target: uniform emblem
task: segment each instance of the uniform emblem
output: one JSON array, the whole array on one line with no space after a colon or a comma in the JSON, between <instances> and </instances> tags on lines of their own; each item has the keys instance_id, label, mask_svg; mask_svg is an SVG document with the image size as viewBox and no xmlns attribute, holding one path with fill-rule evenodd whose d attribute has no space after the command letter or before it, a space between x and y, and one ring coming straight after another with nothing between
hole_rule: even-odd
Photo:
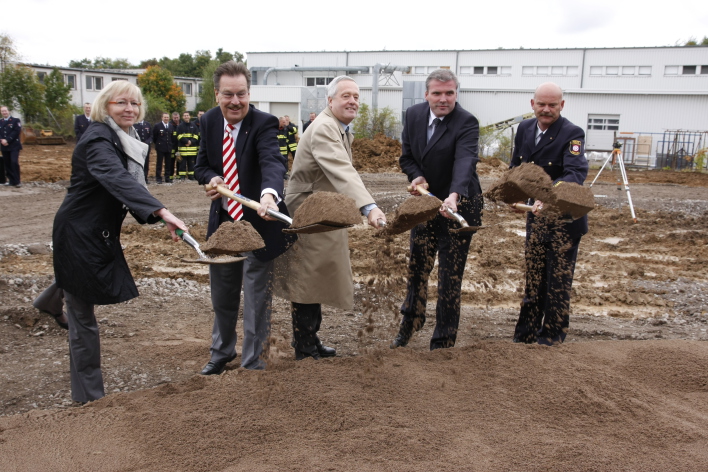
<instances>
[{"instance_id":1,"label":"uniform emblem","mask_svg":"<svg viewBox=\"0 0 708 472\"><path fill-rule=\"evenodd\" d=\"M582 142L579 140L571 140L569 146L569 152L573 155L580 155L581 150L582 146Z\"/></svg>"}]
</instances>

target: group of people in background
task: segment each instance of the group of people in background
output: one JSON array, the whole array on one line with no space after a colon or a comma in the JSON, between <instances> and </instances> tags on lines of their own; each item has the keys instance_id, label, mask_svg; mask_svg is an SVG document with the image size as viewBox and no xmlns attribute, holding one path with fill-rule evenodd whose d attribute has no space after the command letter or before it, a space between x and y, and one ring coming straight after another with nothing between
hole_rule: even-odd
<instances>
[{"instance_id":1,"label":"group of people in background","mask_svg":"<svg viewBox=\"0 0 708 472\"><path fill-rule=\"evenodd\" d=\"M295 359L334 357L337 350L325 344L318 334L323 318L322 305L351 310L355 304L347 230L295 235L282 233L285 226L267 213L269 209L292 215L309 195L323 190L349 196L372 228L381 228L387 220L352 164L352 122L358 114L360 94L356 81L348 76L334 77L327 89L327 106L319 115L311 114L301 136L286 116L279 119L250 105L251 73L244 64L231 61L218 66L213 76L217 106L192 121L189 114L165 113L153 128L145 121L141 94L136 86L119 80L104 89L87 113L88 126L76 120L82 134L72 158L72 181L54 224L56 287L64 291L70 338L72 398L82 403L103 397L98 331L92 306L126 301L139 295L123 256L119 239L121 223L128 210L140 223L163 220L176 241L176 231L189 229L150 195L145 184L150 143L156 146L158 183L164 161L166 182L173 178L175 151L182 157L176 177L197 180L211 201L207 238L223 223L245 219L263 238L266 247L245 254L245 261L209 266L211 295L214 317L209 360L200 373L204 375L220 374L236 358L237 322L243 292L243 332L241 367L256 370L266 369L273 293L290 301ZM411 195L419 196L421 187L443 201L437 216L411 230L407 288L400 310L403 320L390 348L403 348L426 321L429 276L438 260L436 323L430 342L430 350L454 347L459 327L462 282L473 233L455 233L457 222L448 212L458 212L473 226L482 226L483 193L477 173L479 126L477 118L457 103L459 83L453 72L439 68L426 79L425 101L410 107L405 114L400 165L412 186ZM587 232L587 217L571 222L546 217L541 201L528 201L534 208L527 218L526 249L526 287L513 342L554 345L563 342L568 330L572 278L581 236ZM564 106L563 91L554 83L540 84L530 104L536 116L519 125L511 167L529 163L541 166L555 182L583 183L587 174L583 131L559 115ZM219 185L260 203L260 210L251 209L221 195ZM295 153L286 190L287 155Z\"/></svg>"},{"instance_id":2,"label":"group of people in background","mask_svg":"<svg viewBox=\"0 0 708 472\"><path fill-rule=\"evenodd\" d=\"M150 155L153 147L155 148L156 157L154 179L157 184L172 183L176 180L196 180L194 176L194 167L200 142L200 119L205 112L200 110L196 119L192 119L189 112L183 112L181 121L179 112L173 112L171 121L169 112L163 112L161 121L153 126L144 118L133 125L140 141L148 145L148 149L144 167L145 179L149 178ZM74 127L77 144L91 122L91 103L84 103L84 114L76 116Z\"/></svg>"}]
</instances>

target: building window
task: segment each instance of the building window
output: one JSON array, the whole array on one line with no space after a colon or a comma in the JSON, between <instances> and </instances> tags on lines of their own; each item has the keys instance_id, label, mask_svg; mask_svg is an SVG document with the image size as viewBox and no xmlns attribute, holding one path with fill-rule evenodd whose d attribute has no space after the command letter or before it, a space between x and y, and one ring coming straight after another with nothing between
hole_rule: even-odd
<instances>
[{"instance_id":1,"label":"building window","mask_svg":"<svg viewBox=\"0 0 708 472\"><path fill-rule=\"evenodd\" d=\"M491 66L487 67L487 74L490 75L497 75L498 73L498 67L494 66Z\"/></svg>"},{"instance_id":2,"label":"building window","mask_svg":"<svg viewBox=\"0 0 708 472\"><path fill-rule=\"evenodd\" d=\"M639 66L638 71L639 75L642 76L650 76L651 74L652 67L650 66Z\"/></svg>"},{"instance_id":3,"label":"building window","mask_svg":"<svg viewBox=\"0 0 708 472\"><path fill-rule=\"evenodd\" d=\"M588 130L598 130L619 131L619 118L599 117L594 116L590 115L588 119Z\"/></svg>"},{"instance_id":4,"label":"building window","mask_svg":"<svg viewBox=\"0 0 708 472\"><path fill-rule=\"evenodd\" d=\"M697 66L693 65L684 65L682 68L682 75L695 75L696 73Z\"/></svg>"},{"instance_id":5,"label":"building window","mask_svg":"<svg viewBox=\"0 0 708 472\"><path fill-rule=\"evenodd\" d=\"M473 70L473 68L469 66L464 66L460 67L460 74L463 75L463 74L466 75L472 74Z\"/></svg>"},{"instance_id":6,"label":"building window","mask_svg":"<svg viewBox=\"0 0 708 472\"><path fill-rule=\"evenodd\" d=\"M555 66L551 67L551 74L554 75L563 75L564 73L564 67L562 66Z\"/></svg>"},{"instance_id":7,"label":"building window","mask_svg":"<svg viewBox=\"0 0 708 472\"><path fill-rule=\"evenodd\" d=\"M200 83L198 85L198 94L201 96L203 93L203 85L204 84Z\"/></svg>"},{"instance_id":8,"label":"building window","mask_svg":"<svg viewBox=\"0 0 708 472\"><path fill-rule=\"evenodd\" d=\"M622 75L635 75L635 67L633 66L623 66L622 69Z\"/></svg>"},{"instance_id":9,"label":"building window","mask_svg":"<svg viewBox=\"0 0 708 472\"><path fill-rule=\"evenodd\" d=\"M180 82L179 84L185 96L192 96L192 83Z\"/></svg>"},{"instance_id":10,"label":"building window","mask_svg":"<svg viewBox=\"0 0 708 472\"><path fill-rule=\"evenodd\" d=\"M535 73L535 67L531 66L523 66L522 69L522 75L534 75Z\"/></svg>"},{"instance_id":11,"label":"building window","mask_svg":"<svg viewBox=\"0 0 708 472\"><path fill-rule=\"evenodd\" d=\"M418 66L414 67L414 73L417 74L426 74L427 72L427 67L423 66Z\"/></svg>"},{"instance_id":12,"label":"building window","mask_svg":"<svg viewBox=\"0 0 708 472\"><path fill-rule=\"evenodd\" d=\"M547 66L539 66L537 67L536 68L536 75L548 75L549 73L549 67Z\"/></svg>"},{"instance_id":13,"label":"building window","mask_svg":"<svg viewBox=\"0 0 708 472\"><path fill-rule=\"evenodd\" d=\"M102 90L103 86L103 77L95 76L86 76L86 89L89 90L94 90L98 91Z\"/></svg>"},{"instance_id":14,"label":"building window","mask_svg":"<svg viewBox=\"0 0 708 472\"><path fill-rule=\"evenodd\" d=\"M617 66L607 66L605 69L605 74L608 75L618 75L619 71L619 67Z\"/></svg>"},{"instance_id":15,"label":"building window","mask_svg":"<svg viewBox=\"0 0 708 472\"><path fill-rule=\"evenodd\" d=\"M484 73L484 67L479 66L475 66L473 69L473 73L476 75L483 75Z\"/></svg>"},{"instance_id":16,"label":"building window","mask_svg":"<svg viewBox=\"0 0 708 472\"><path fill-rule=\"evenodd\" d=\"M503 75L511 75L511 66L502 66L500 69L500 74Z\"/></svg>"},{"instance_id":17,"label":"building window","mask_svg":"<svg viewBox=\"0 0 708 472\"><path fill-rule=\"evenodd\" d=\"M307 86L322 86L330 84L333 79L333 77L307 77L306 80Z\"/></svg>"},{"instance_id":18,"label":"building window","mask_svg":"<svg viewBox=\"0 0 708 472\"><path fill-rule=\"evenodd\" d=\"M129 80L126 78L112 77L111 80L114 81L125 80Z\"/></svg>"},{"instance_id":19,"label":"building window","mask_svg":"<svg viewBox=\"0 0 708 472\"><path fill-rule=\"evenodd\" d=\"M76 75L74 74L64 74L64 79L65 83L69 86L71 90L76 90Z\"/></svg>"},{"instance_id":20,"label":"building window","mask_svg":"<svg viewBox=\"0 0 708 472\"><path fill-rule=\"evenodd\" d=\"M679 70L679 66L665 66L665 70L664 75L678 75Z\"/></svg>"},{"instance_id":21,"label":"building window","mask_svg":"<svg viewBox=\"0 0 708 472\"><path fill-rule=\"evenodd\" d=\"M566 75L571 76L577 76L579 71L579 67L577 66L568 66L566 70Z\"/></svg>"},{"instance_id":22,"label":"building window","mask_svg":"<svg viewBox=\"0 0 708 472\"><path fill-rule=\"evenodd\" d=\"M39 82L43 84L47 74L46 72L37 72L36 74Z\"/></svg>"},{"instance_id":23,"label":"building window","mask_svg":"<svg viewBox=\"0 0 708 472\"><path fill-rule=\"evenodd\" d=\"M603 67L599 66L591 66L590 69L590 75L602 75L603 73Z\"/></svg>"}]
</instances>

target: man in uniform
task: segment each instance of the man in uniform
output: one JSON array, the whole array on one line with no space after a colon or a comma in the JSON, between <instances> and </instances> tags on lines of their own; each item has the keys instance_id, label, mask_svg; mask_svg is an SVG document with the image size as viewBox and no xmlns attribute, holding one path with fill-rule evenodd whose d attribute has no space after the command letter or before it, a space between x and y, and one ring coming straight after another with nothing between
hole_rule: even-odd
<instances>
[{"instance_id":1,"label":"man in uniform","mask_svg":"<svg viewBox=\"0 0 708 472\"><path fill-rule=\"evenodd\" d=\"M177 131L178 151L181 156L178 173L180 180L187 178L190 180L195 180L194 173L194 167L199 146L200 132L195 123L190 121L190 116L189 112L184 112L182 116L182 123L178 126Z\"/></svg>"},{"instance_id":2,"label":"man in uniform","mask_svg":"<svg viewBox=\"0 0 708 472\"><path fill-rule=\"evenodd\" d=\"M211 296L215 316L213 328L210 360L201 372L202 376L222 373L227 363L236 357L236 328L242 284L244 297L243 320L244 334L241 358L241 366L247 369L265 369L268 349L274 266L274 259L285 251L295 237L283 234L284 224L267 215L267 209L288 213L283 201L283 170L276 140L277 120L274 116L260 111L250 104L251 73L244 64L230 61L220 65L213 74L217 106L206 113L201 120L202 140L194 172L200 184L205 184L206 194L212 201L209 214L208 237L215 232L221 223L242 219L250 223L265 241L265 248L244 254L248 259L237 263L209 265ZM260 201L261 209L257 212L219 194L214 188L223 184L233 191L255 201Z\"/></svg>"},{"instance_id":3,"label":"man in uniform","mask_svg":"<svg viewBox=\"0 0 708 472\"><path fill-rule=\"evenodd\" d=\"M178 149L177 130L180 124L180 114L177 112L173 112L171 116L170 126L171 136L171 155L173 163L173 171L168 174L165 174L165 183L172 183L177 177L176 173L178 165L181 160L181 156L177 154Z\"/></svg>"},{"instance_id":4,"label":"man in uniform","mask_svg":"<svg viewBox=\"0 0 708 472\"><path fill-rule=\"evenodd\" d=\"M287 175L288 169L288 147L289 143L288 130L285 119L284 117L279 117L279 124L277 136L280 153L283 161L286 173Z\"/></svg>"},{"instance_id":5,"label":"man in uniform","mask_svg":"<svg viewBox=\"0 0 708 472\"><path fill-rule=\"evenodd\" d=\"M316 118L316 113L310 113L309 117L309 121L304 123L303 126L303 133L306 131L309 126L313 123Z\"/></svg>"},{"instance_id":6,"label":"man in uniform","mask_svg":"<svg viewBox=\"0 0 708 472\"><path fill-rule=\"evenodd\" d=\"M152 129L151 125L147 120L143 119L142 121L134 123L133 126L137 133L140 140L144 143L148 145L148 148L144 164L144 173L146 182L147 182L149 170L149 159L151 148L152 140Z\"/></svg>"},{"instance_id":7,"label":"man in uniform","mask_svg":"<svg viewBox=\"0 0 708 472\"><path fill-rule=\"evenodd\" d=\"M293 339L296 359L330 357L336 354L335 349L323 345L317 334L322 318L321 303L344 309L353 309L353 285L346 229L316 234L301 234L294 246L282 259L284 266L278 273L276 286L280 296L292 301ZM294 160L287 190L286 203L292 215L311 193L323 191L341 193L352 198L371 226L378 228L381 220L385 221L385 215L376 205L352 164L350 124L357 114L359 106L359 88L354 80L346 76L339 76L330 83L328 90L328 106L318 118L301 144L298 158Z\"/></svg>"},{"instance_id":8,"label":"man in uniform","mask_svg":"<svg viewBox=\"0 0 708 472\"><path fill-rule=\"evenodd\" d=\"M284 118L286 127L288 131L288 150L292 155L294 160L297 149L299 139L297 127L292 123L291 123L288 115L286 115L282 118Z\"/></svg>"},{"instance_id":9,"label":"man in uniform","mask_svg":"<svg viewBox=\"0 0 708 472\"><path fill-rule=\"evenodd\" d=\"M153 128L152 133L152 137L156 152L156 168L155 179L158 184L163 183L162 170L164 161L165 169L165 181L169 182L169 177L174 173L174 162L171 153L171 133L169 120L170 114L165 111L162 115L162 121L156 124Z\"/></svg>"},{"instance_id":10,"label":"man in uniform","mask_svg":"<svg viewBox=\"0 0 708 472\"><path fill-rule=\"evenodd\" d=\"M21 123L19 119L11 116L9 110L6 106L0 106L0 113L3 117L0 121L0 147L4 166L8 181L5 185L14 186L18 188L22 187L20 177L19 153L22 148L20 140L21 128Z\"/></svg>"},{"instance_id":11,"label":"man in uniform","mask_svg":"<svg viewBox=\"0 0 708 472\"><path fill-rule=\"evenodd\" d=\"M84 115L77 115L75 119L75 125L74 125L76 141L77 143L90 124L91 120L90 121L91 104L88 102L86 102L83 107L84 111Z\"/></svg>"},{"instance_id":12,"label":"man in uniform","mask_svg":"<svg viewBox=\"0 0 708 472\"><path fill-rule=\"evenodd\" d=\"M412 195L419 195L414 186L421 185L444 201L439 214L429 221L414 228L410 235L410 255L406 298L401 306L402 320L399 332L390 347L395 348L407 345L413 332L419 330L425 322L428 280L438 254L438 297L436 307L436 324L430 343L430 350L454 347L459 324L462 279L473 233L453 233L449 230L460 227L445 208L459 213L473 226L480 226L483 202L479 180L477 174L479 121L456 102L459 84L455 75L449 70L439 69L432 72L426 80L425 101L407 109L402 136L402 154L399 160L401 168L413 186Z\"/></svg>"},{"instance_id":13,"label":"man in uniform","mask_svg":"<svg viewBox=\"0 0 708 472\"><path fill-rule=\"evenodd\" d=\"M570 223L567 216L544 215L542 202L537 199L527 217L525 253L526 263L526 286L513 341L549 345L563 343L569 326L570 298L574 269L581 237L588 232L587 215ZM542 84L536 89L531 105L536 117L522 122L517 131L513 156L510 167L515 167L527 162L541 166L553 181L554 187L569 181L583 185L588 171L588 164L584 154L585 135L583 130L560 115L564 107L563 92L559 86L551 82Z\"/></svg>"}]
</instances>

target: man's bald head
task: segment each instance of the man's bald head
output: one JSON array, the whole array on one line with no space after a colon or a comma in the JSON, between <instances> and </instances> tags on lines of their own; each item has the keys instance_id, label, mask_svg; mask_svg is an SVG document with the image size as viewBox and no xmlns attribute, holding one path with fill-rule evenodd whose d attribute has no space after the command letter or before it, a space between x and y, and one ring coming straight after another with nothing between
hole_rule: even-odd
<instances>
[{"instance_id":1,"label":"man's bald head","mask_svg":"<svg viewBox=\"0 0 708 472\"><path fill-rule=\"evenodd\" d=\"M562 89L556 84L551 82L547 82L539 85L534 93L534 97L531 101L531 105L537 119L540 129L544 131L550 126L559 118L564 106L563 93Z\"/></svg>"}]
</instances>

